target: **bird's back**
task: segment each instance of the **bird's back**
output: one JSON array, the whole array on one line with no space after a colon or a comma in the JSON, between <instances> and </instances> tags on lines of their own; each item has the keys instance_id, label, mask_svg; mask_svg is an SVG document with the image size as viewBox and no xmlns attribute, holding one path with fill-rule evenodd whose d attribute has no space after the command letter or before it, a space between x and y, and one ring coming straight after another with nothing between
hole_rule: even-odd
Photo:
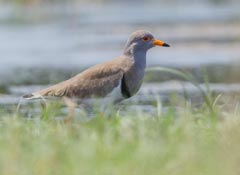
<instances>
[{"instance_id":1,"label":"bird's back","mask_svg":"<svg viewBox=\"0 0 240 175\"><path fill-rule=\"evenodd\" d=\"M67 80L54 85L42 90L38 91L26 96L26 97L30 98L49 97L61 97L66 96L72 98L78 98L83 99L93 97L104 97L112 93L113 90L121 86L121 82L125 72L126 72L130 69L132 62L128 59L123 56L107 62L93 66L79 74Z\"/></svg>"}]
</instances>

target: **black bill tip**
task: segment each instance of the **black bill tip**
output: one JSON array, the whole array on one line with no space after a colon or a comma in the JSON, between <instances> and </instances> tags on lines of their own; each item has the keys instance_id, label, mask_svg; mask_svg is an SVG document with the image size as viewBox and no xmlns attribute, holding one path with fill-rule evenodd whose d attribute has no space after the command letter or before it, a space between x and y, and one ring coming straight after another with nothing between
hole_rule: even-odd
<instances>
[{"instance_id":1,"label":"black bill tip","mask_svg":"<svg viewBox=\"0 0 240 175\"><path fill-rule=\"evenodd\" d=\"M170 47L170 45L166 43L165 44L164 42L163 47Z\"/></svg>"}]
</instances>

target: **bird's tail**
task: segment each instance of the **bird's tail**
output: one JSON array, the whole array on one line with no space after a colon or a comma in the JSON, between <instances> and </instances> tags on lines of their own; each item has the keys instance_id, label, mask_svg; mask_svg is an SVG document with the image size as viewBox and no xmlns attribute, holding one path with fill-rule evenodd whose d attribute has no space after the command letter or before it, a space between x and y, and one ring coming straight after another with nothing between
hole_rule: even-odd
<instances>
[{"instance_id":1,"label":"bird's tail","mask_svg":"<svg viewBox=\"0 0 240 175\"><path fill-rule=\"evenodd\" d=\"M40 99L43 97L39 94L31 93L33 94L28 94L21 96L24 98L22 99L31 100L36 99Z\"/></svg>"}]
</instances>

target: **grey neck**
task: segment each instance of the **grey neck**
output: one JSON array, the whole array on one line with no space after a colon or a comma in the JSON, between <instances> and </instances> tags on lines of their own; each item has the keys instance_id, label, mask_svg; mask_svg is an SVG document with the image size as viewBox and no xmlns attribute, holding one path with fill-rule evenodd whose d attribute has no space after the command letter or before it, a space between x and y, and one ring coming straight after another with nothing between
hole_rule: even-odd
<instances>
[{"instance_id":1,"label":"grey neck","mask_svg":"<svg viewBox=\"0 0 240 175\"><path fill-rule=\"evenodd\" d=\"M134 49L134 45L133 47L129 47L125 49L124 54L125 55L130 58L133 59L135 67L136 66L144 70L146 67L146 55L147 51L145 50L139 49L139 50L135 48Z\"/></svg>"}]
</instances>

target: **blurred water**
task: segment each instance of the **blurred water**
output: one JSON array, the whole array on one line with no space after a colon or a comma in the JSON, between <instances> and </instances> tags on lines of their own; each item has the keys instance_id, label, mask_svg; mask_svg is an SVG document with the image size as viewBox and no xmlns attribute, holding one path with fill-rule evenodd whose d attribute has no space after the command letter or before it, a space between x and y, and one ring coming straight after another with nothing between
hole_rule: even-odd
<instances>
[{"instance_id":1,"label":"blurred water","mask_svg":"<svg viewBox=\"0 0 240 175\"><path fill-rule=\"evenodd\" d=\"M84 67L111 59L121 54L124 45L130 33L135 30L140 29L145 29L154 33L156 37L171 43L172 48L156 48L149 53L148 61L149 65L168 65L173 66L206 64L213 63L220 63L227 64L240 58L240 23L238 22L240 18L240 7L233 4L225 4L217 6L204 1L191 4L154 4L138 3L138 6L127 3L112 3L101 5L67 6L50 6L17 8L9 7L1 7L0 20L1 21L0 36L1 40L0 45L1 58L0 63L0 70L10 69L16 67L42 67L46 66L61 67Z\"/></svg>"}]
</instances>

